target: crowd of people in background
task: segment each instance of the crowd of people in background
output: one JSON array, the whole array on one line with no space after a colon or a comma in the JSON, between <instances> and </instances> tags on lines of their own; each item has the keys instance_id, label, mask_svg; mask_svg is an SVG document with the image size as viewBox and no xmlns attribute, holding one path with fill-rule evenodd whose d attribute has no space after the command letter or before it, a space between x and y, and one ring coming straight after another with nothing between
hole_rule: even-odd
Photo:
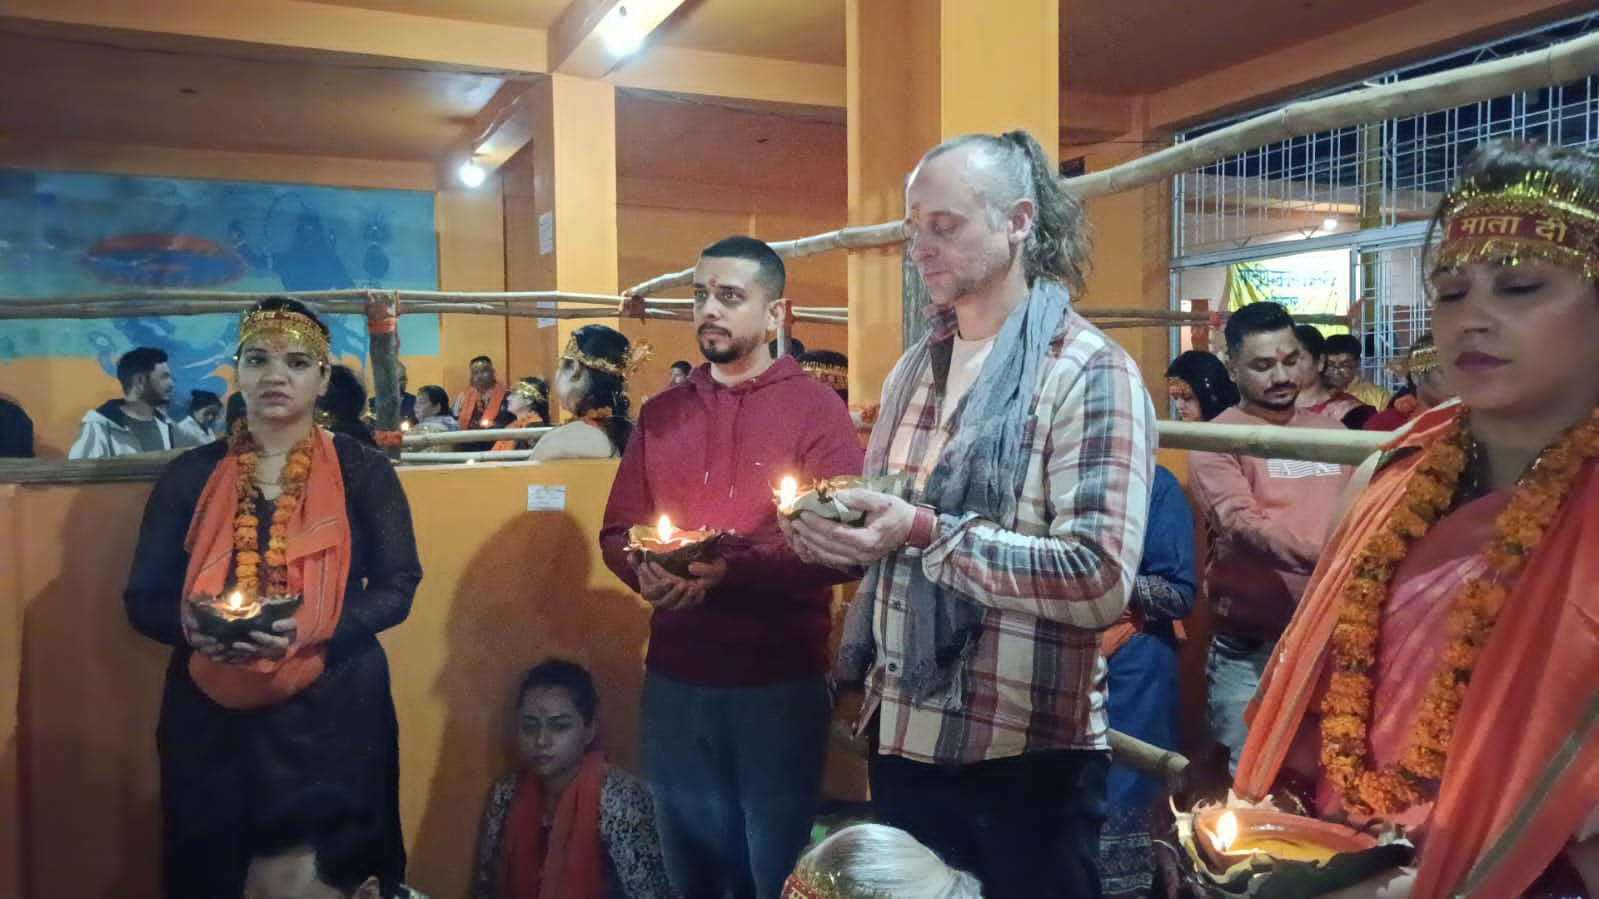
<instances>
[{"instance_id":1,"label":"crowd of people in background","mask_svg":"<svg viewBox=\"0 0 1599 899\"><path fill-rule=\"evenodd\" d=\"M1147 896L1159 886L1169 784L1111 762L1110 730L1175 751L1184 620L1202 597L1215 613L1206 659L1206 719L1218 770L1246 800L1287 789L1318 813L1403 821L1420 850L1416 862L1339 895L1443 897L1490 855L1477 895L1505 895L1599 879L1599 740L1592 739L1592 549L1599 511L1599 373L1588 345L1599 326L1599 167L1575 150L1489 143L1437 209L1429 251L1434 333L1419 336L1380 387L1360 337L1302 323L1276 303L1251 303L1228 313L1224 355L1184 351L1165 370L1173 417L1263 430L1392 430L1384 451L1360 466L1219 452L1191 453L1186 489L1156 458L1157 412L1132 357L1075 310L1089 256L1085 215L1028 133L952 138L924 155L907 183L907 254L933 302L929 329L894 365L865 448L849 415L843 354L769 341L788 316L784 262L761 240L732 236L704 248L693 272L695 338L704 363L673 362L668 385L633 412L628 386L650 349L605 324L574 330L551 377L503 381L490 356L473 358L461 393L400 381L402 415L413 432L549 427L536 441L486 434L480 449L619 461L597 540L605 565L650 607L636 776L610 763L596 725L601 698L590 673L571 660L545 659L514 685L513 768L488 787L470 893L476 899L797 899ZM86 459L193 447L169 463L149 497L123 602L135 631L171 648L158 729L166 896L410 898L399 810L398 725L380 633L405 621L422 574L406 493L370 431L371 405L359 374L331 358L328 327L304 304L274 297L242 316L233 396L191 390L182 418L169 418L175 380L160 349L135 348L116 363L121 394L85 414L71 456ZM867 747L872 819L813 839L829 726L840 692L860 703L851 735ZM677 568L639 550L629 529L664 516L725 531L716 554ZM833 496L859 520L777 515L771 491L778 470L807 482L863 473L868 479ZM241 635L218 636L194 605L232 588L262 602L296 598L287 614ZM22 456L28 416L0 400L0 447ZM858 580L837 635L830 588Z\"/></svg>"}]
</instances>

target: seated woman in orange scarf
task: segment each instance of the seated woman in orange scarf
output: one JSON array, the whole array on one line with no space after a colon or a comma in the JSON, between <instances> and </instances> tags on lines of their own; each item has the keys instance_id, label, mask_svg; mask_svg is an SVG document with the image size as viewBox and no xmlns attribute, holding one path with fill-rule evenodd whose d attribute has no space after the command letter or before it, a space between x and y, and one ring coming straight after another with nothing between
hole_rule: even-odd
<instances>
[{"instance_id":1,"label":"seated woman in orange scarf","mask_svg":"<svg viewBox=\"0 0 1599 899\"><path fill-rule=\"evenodd\" d=\"M421 574L406 497L390 462L377 450L316 427L313 417L318 394L327 388L330 367L328 329L305 305L272 297L243 314L235 366L246 410L227 439L191 450L168 464L148 499L124 599L128 616L138 633L173 647L156 736L160 764L164 853L164 895L170 899L211 899L241 895L248 863L248 838L268 800L314 783L334 785L354 798L377 830L382 855L376 873L386 889L402 881L406 860L398 803L398 738L387 661L376 635L406 619ZM288 595L301 599L293 615L226 643L198 619L188 600L236 596L245 607Z\"/></svg>"},{"instance_id":2,"label":"seated woman in orange scarf","mask_svg":"<svg viewBox=\"0 0 1599 899\"><path fill-rule=\"evenodd\" d=\"M1599 354L1592 349L1599 336L1599 166L1581 151L1497 142L1479 149L1459 187L1444 198L1433 223L1442 240L1430 255L1433 332L1446 379L1461 399L1424 413L1383 452L1371 482L1341 524L1261 686L1235 788L1255 800L1293 773L1315 783L1318 811L1380 818L1412 827L1419 849L1416 867L1339 895L1442 897L1501 897L1599 892L1599 815L1599 472Z\"/></svg>"},{"instance_id":3,"label":"seated woman in orange scarf","mask_svg":"<svg viewBox=\"0 0 1599 899\"><path fill-rule=\"evenodd\" d=\"M482 821L477 870L470 895L475 899L669 899L673 896L664 865L648 790L636 778L608 763L596 743L597 693L590 672L571 661L549 660L534 667L524 676L517 699L515 730L520 769L499 779L493 786Z\"/></svg>"},{"instance_id":4,"label":"seated woman in orange scarf","mask_svg":"<svg viewBox=\"0 0 1599 899\"><path fill-rule=\"evenodd\" d=\"M545 380L535 377L525 377L515 384L506 397L507 409L515 418L505 427L515 429L548 426L550 422L548 417L549 407L548 388ZM529 448L530 442L525 440L501 439L492 446L492 451L508 451Z\"/></svg>"}]
</instances>

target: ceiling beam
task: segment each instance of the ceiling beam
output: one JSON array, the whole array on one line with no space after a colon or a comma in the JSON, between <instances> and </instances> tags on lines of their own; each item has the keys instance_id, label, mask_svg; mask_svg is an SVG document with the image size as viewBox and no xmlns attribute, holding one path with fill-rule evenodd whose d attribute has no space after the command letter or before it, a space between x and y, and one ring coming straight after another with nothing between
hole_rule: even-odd
<instances>
[{"instance_id":1,"label":"ceiling beam","mask_svg":"<svg viewBox=\"0 0 1599 899\"><path fill-rule=\"evenodd\" d=\"M573 0L549 29L547 57L552 71L584 78L601 78L615 69L630 52L626 46L638 47L683 4L686 0Z\"/></svg>"},{"instance_id":2,"label":"ceiling beam","mask_svg":"<svg viewBox=\"0 0 1599 899\"><path fill-rule=\"evenodd\" d=\"M0 17L59 24L115 29L415 61L426 64L482 71L518 73L547 71L547 33L543 30L413 15L303 0L163 0L159 2L120 0L6 0L0 7Z\"/></svg>"},{"instance_id":3,"label":"ceiling beam","mask_svg":"<svg viewBox=\"0 0 1599 899\"><path fill-rule=\"evenodd\" d=\"M605 77L619 87L638 88L674 93L824 107L844 107L847 101L845 67L737 55L667 46L654 46Z\"/></svg>"},{"instance_id":4,"label":"ceiling beam","mask_svg":"<svg viewBox=\"0 0 1599 899\"><path fill-rule=\"evenodd\" d=\"M1448 50L1591 9L1593 0L1424 0L1388 14L1369 18L1352 27L1194 78L1149 96L1148 119L1150 126L1167 129L1191 125L1285 100L1412 61L1422 60Z\"/></svg>"},{"instance_id":5,"label":"ceiling beam","mask_svg":"<svg viewBox=\"0 0 1599 899\"><path fill-rule=\"evenodd\" d=\"M533 85L527 80L507 81L464 127L444 158L439 160L439 183L449 185L457 184L457 171L461 163L473 160L488 174L494 173L533 139L536 111L532 101Z\"/></svg>"}]
</instances>

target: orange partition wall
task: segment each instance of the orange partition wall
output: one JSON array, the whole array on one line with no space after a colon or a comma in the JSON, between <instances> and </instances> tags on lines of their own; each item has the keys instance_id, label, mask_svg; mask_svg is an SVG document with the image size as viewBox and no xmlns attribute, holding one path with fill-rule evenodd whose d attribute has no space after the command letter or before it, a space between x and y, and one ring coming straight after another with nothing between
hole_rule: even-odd
<instances>
[{"instance_id":1,"label":"orange partition wall","mask_svg":"<svg viewBox=\"0 0 1599 899\"><path fill-rule=\"evenodd\" d=\"M590 666L600 684L602 736L617 763L636 771L637 713L649 609L600 562L596 537L615 465L612 461L402 470L426 574L409 620L385 635L401 729L402 814L411 855L411 881L431 896L465 894L478 819L490 780L508 768L511 691L521 670L547 655L569 656ZM167 650L136 636L126 624L120 600L148 484L102 484L73 487L0 485L0 626L0 704L17 695L18 713L0 715L0 892L35 897L148 897L158 894L159 828L154 733ZM835 751L830 795L861 798L861 762ZM528 486L565 487L565 510L527 512Z\"/></svg>"}]
</instances>

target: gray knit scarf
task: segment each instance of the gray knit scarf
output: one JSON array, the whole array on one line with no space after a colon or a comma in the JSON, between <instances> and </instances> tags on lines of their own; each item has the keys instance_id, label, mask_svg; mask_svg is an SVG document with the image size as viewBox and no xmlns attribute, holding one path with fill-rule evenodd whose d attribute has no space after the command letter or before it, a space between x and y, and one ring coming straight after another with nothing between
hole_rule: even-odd
<instances>
[{"instance_id":1,"label":"gray knit scarf","mask_svg":"<svg viewBox=\"0 0 1599 899\"><path fill-rule=\"evenodd\" d=\"M951 434L918 499L945 514L960 516L968 512L1004 527L1013 527L1028 464L1021 447L1041 368L1070 308L1069 293L1057 281L1036 279L1027 300L1006 319L976 381L943 426ZM969 598L928 580L920 560L895 554L870 568L847 614L840 649L839 674L847 682L862 682L877 653L872 633L877 595L886 568L906 566L910 577L903 639L905 666L899 677L914 702L934 701L951 707L961 702L958 674L972 649L983 608ZM927 366L933 366L935 403L943 396L953 348L952 333L928 335L911 350L898 378L886 385L881 412L866 451L865 472L869 477L887 474L892 441Z\"/></svg>"}]
</instances>

